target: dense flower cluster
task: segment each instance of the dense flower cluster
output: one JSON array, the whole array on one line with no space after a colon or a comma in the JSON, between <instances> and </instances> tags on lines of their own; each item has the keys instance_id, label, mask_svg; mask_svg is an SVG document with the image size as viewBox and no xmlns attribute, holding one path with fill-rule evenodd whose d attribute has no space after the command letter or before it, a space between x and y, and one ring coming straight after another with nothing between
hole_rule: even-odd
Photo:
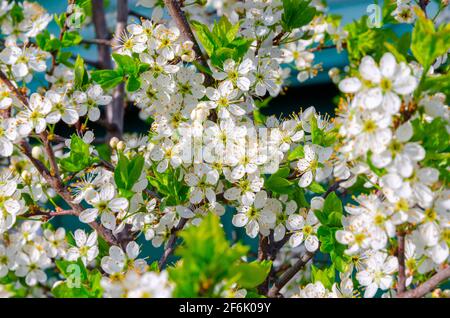
<instances>
[{"instance_id":1,"label":"dense flower cluster","mask_svg":"<svg viewBox=\"0 0 450 318\"><path fill-rule=\"evenodd\" d=\"M79 56L73 65L62 57L61 47L74 45L78 29L89 22L82 7L71 2L62 21L59 49L47 44L57 38L41 34L52 18L38 4L26 2L19 4L4 0L0 4L0 28L6 39L0 52L0 70L5 77L0 84L0 155L3 159L0 180L0 284L0 296L11 296L13 285L27 296L46 295L66 296L70 288L70 266L75 264L85 272L78 296L103 297L171 297L177 290L173 272L162 269L181 229L198 226L210 214L221 216L230 210L232 225L270 247L258 261L266 260L280 269L306 257L306 269L280 292L291 297L374 297L380 289L386 298L420 283L448 266L450 237L450 193L448 189L448 135L450 119L446 94L424 86L427 77L439 82L439 68L447 62L441 54L425 66L404 57L399 51L365 54L342 75L336 68L329 72L342 93L335 119L322 115L313 106L283 118L261 115L261 105L283 92L293 68L299 83L317 75L323 66L314 62L315 52L332 43L339 52L349 45L349 34L336 17L328 17L321 1L300 1L304 15L294 18L293 0L208 1L206 8L196 1L185 1L183 11L196 22L192 24L203 50L211 56L205 58L194 38L186 39L178 24L164 20L159 1L143 0L137 4L154 8L151 18L131 22L113 41L115 69L90 71ZM108 138L108 156L103 156L90 122L104 123L103 108L116 102L116 86L126 80L126 100L140 109L140 118L151 124L148 135L129 134ZM46 220L61 215L73 215L93 229L68 232L62 228L54 229ZM400 1L392 14L398 21L411 23L418 19L427 19L412 9L412 1ZM143 243L166 248L159 265L139 257L141 248L136 241L141 233ZM241 283L223 281L217 288L222 296L240 297L252 294ZM46 85L34 91L27 87L37 73L45 73ZM317 268L314 257L319 250L327 255L328 268ZM57 128L63 125L75 133L69 139L56 134Z\"/></svg>"}]
</instances>

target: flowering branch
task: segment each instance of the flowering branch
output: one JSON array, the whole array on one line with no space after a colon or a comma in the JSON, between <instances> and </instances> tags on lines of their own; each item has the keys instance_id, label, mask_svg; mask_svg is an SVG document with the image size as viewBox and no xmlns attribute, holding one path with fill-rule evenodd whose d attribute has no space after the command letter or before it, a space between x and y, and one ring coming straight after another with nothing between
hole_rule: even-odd
<instances>
[{"instance_id":1,"label":"flowering branch","mask_svg":"<svg viewBox=\"0 0 450 318\"><path fill-rule=\"evenodd\" d=\"M160 270L163 268L167 261L169 256L173 253L176 247L177 233L183 229L183 228L186 224L188 220L189 219L183 218L181 218L178 224L175 228L172 229L171 234L168 240L163 254L158 263L158 266Z\"/></svg>"},{"instance_id":2,"label":"flowering branch","mask_svg":"<svg viewBox=\"0 0 450 318\"><path fill-rule=\"evenodd\" d=\"M439 271L428 280L414 289L401 293L397 294L397 298L420 298L424 296L429 292L436 288L439 284L450 278L450 266L448 266L444 269Z\"/></svg>"},{"instance_id":3,"label":"flowering branch","mask_svg":"<svg viewBox=\"0 0 450 318\"><path fill-rule=\"evenodd\" d=\"M202 65L205 69L209 69L209 66L207 62L207 59L201 50L192 30L182 9L181 8L180 3L176 0L164 0L165 5L167 8L171 16L174 20L177 26L180 30L184 37L193 43L193 49L195 53L197 59L200 65ZM214 80L208 73L204 73L205 77L205 83L207 86L214 82Z\"/></svg>"},{"instance_id":4,"label":"flowering branch","mask_svg":"<svg viewBox=\"0 0 450 318\"><path fill-rule=\"evenodd\" d=\"M267 295L267 296L272 298L277 297L279 296L279 292L296 274L299 271L312 259L315 253L307 252L306 253L302 255L298 261L291 267L282 274L282 275L275 283L270 289Z\"/></svg>"}]
</instances>

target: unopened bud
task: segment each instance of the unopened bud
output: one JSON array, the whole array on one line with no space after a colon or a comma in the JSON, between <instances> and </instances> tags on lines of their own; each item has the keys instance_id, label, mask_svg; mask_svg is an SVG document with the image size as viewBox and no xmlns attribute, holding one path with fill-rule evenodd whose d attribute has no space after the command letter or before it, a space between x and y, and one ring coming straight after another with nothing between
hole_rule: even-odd
<instances>
[{"instance_id":1,"label":"unopened bud","mask_svg":"<svg viewBox=\"0 0 450 318\"><path fill-rule=\"evenodd\" d=\"M448 6L449 2L449 0L441 0L441 6L445 7Z\"/></svg>"},{"instance_id":2,"label":"unopened bud","mask_svg":"<svg viewBox=\"0 0 450 318\"><path fill-rule=\"evenodd\" d=\"M123 141L119 141L116 146L117 150L119 151L123 151L125 149L126 145Z\"/></svg>"},{"instance_id":3,"label":"unopened bud","mask_svg":"<svg viewBox=\"0 0 450 318\"><path fill-rule=\"evenodd\" d=\"M29 184L31 182L32 176L30 172L25 170L23 172L22 170L21 176L25 184Z\"/></svg>"},{"instance_id":4,"label":"unopened bud","mask_svg":"<svg viewBox=\"0 0 450 318\"><path fill-rule=\"evenodd\" d=\"M43 152L41 148L41 147L38 146L34 146L32 149L32 156L34 159L38 159L43 156Z\"/></svg>"},{"instance_id":5,"label":"unopened bud","mask_svg":"<svg viewBox=\"0 0 450 318\"><path fill-rule=\"evenodd\" d=\"M116 148L118 143L119 143L119 139L116 137L112 137L110 140L109 144L112 149L115 149Z\"/></svg>"}]
</instances>

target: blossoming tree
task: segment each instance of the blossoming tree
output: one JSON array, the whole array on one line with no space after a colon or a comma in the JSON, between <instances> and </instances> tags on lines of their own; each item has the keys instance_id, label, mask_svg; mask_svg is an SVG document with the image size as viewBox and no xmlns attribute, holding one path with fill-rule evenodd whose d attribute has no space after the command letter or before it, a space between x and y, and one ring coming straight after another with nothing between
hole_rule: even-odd
<instances>
[{"instance_id":1,"label":"blossoming tree","mask_svg":"<svg viewBox=\"0 0 450 318\"><path fill-rule=\"evenodd\" d=\"M66 12L52 17L37 2L0 0L1 49L0 54L0 295L7 297L44 296L53 297L399 297L447 296L447 292L437 288L450 278L449 253L450 236L449 145L449 75L450 25L442 21L448 1L437 1L439 13L431 15L429 1L385 1L378 26L372 27L367 16L343 27L339 17L327 14L325 1L287 0L204 1L200 0L139 0L138 5L152 8L150 17L142 16L124 0L117 0L115 30L108 29L103 0L69 0ZM259 111L284 90L291 73L301 82L318 74L322 65L315 63L315 52L325 49L345 50L350 61L345 70L332 69L329 74L340 90L335 119L322 115L312 107L283 118L266 117ZM231 216L233 228L244 228L246 235L259 241L256 256L245 245L227 240L221 225L221 215ZM131 107L139 108L140 118L148 124L148 134L138 135L123 131L124 112ZM147 244L164 249L161 257L154 262L141 258L140 247ZM74 47L93 46L98 50L98 60L88 60L72 54ZM76 230L55 228L53 220L73 216L79 220ZM389 30L391 24L410 23L410 31L400 36ZM80 31L93 24L96 38L82 38ZM107 128L106 136L94 135L93 121ZM52 18L59 27L59 34L53 35L46 29Z\"/></svg>"}]
</instances>

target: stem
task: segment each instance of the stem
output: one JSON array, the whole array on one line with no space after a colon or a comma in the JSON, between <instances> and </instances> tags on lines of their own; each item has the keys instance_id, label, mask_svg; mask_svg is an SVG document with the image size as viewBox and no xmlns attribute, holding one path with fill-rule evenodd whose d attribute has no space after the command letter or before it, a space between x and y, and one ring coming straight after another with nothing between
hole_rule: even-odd
<instances>
[{"instance_id":1,"label":"stem","mask_svg":"<svg viewBox=\"0 0 450 318\"><path fill-rule=\"evenodd\" d=\"M169 13L174 20L177 26L184 37L193 43L193 49L196 55L196 59L199 64L205 68L209 70L209 66L207 62L207 57L203 54L190 26L184 13L181 9L180 4L177 0L164 0L165 5L168 9ZM205 86L208 86L214 82L214 79L207 73L202 72L205 76Z\"/></svg>"},{"instance_id":2,"label":"stem","mask_svg":"<svg viewBox=\"0 0 450 318\"><path fill-rule=\"evenodd\" d=\"M169 238L162 256L158 263L158 264L160 271L166 263L168 258L174 251L176 247L175 245L177 238L177 232L181 230L185 225L186 224L188 219L185 218L181 218L178 224L175 228L172 229L172 232Z\"/></svg>"},{"instance_id":3,"label":"stem","mask_svg":"<svg viewBox=\"0 0 450 318\"><path fill-rule=\"evenodd\" d=\"M397 254L399 265L398 282L397 291L399 294L404 292L406 289L406 285L405 264L405 237L404 233L398 233L397 237L398 239L398 256Z\"/></svg>"},{"instance_id":4,"label":"stem","mask_svg":"<svg viewBox=\"0 0 450 318\"><path fill-rule=\"evenodd\" d=\"M419 0L419 5L421 9L422 9L425 14L426 17L427 15L427 10L426 10L428 3L429 5L429 0Z\"/></svg>"},{"instance_id":5,"label":"stem","mask_svg":"<svg viewBox=\"0 0 450 318\"><path fill-rule=\"evenodd\" d=\"M304 253L297 262L285 272L283 274L275 283L270 289L267 295L267 296L272 298L277 297L279 296L279 292L297 273L311 260L314 255L314 253L308 252Z\"/></svg>"},{"instance_id":6,"label":"stem","mask_svg":"<svg viewBox=\"0 0 450 318\"><path fill-rule=\"evenodd\" d=\"M397 298L419 298L425 296L429 292L436 288L439 284L450 278L450 266L438 272L428 280L414 289L401 293L397 294Z\"/></svg>"}]
</instances>

